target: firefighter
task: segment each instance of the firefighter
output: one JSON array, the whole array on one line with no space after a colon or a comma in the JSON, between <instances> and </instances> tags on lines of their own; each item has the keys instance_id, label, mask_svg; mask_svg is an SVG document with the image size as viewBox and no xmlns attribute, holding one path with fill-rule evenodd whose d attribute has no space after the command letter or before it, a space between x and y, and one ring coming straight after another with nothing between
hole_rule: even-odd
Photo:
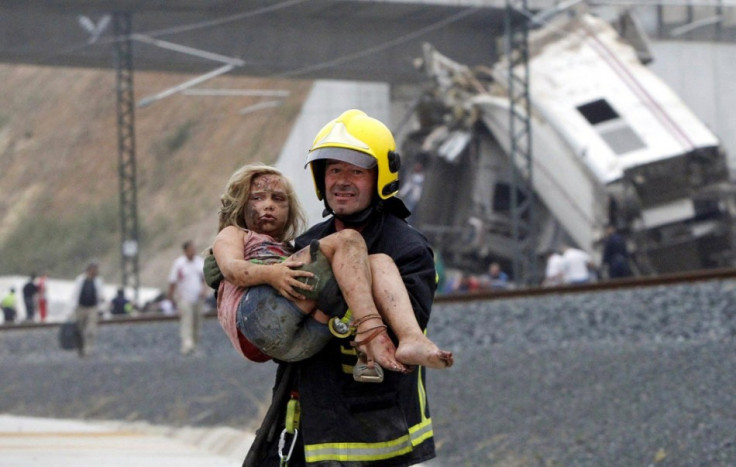
<instances>
[{"instance_id":1,"label":"firefighter","mask_svg":"<svg viewBox=\"0 0 736 467\"><path fill-rule=\"evenodd\" d=\"M272 402L244 465L257 466L327 466L406 466L426 461L435 456L433 431L425 388L425 368L419 367L409 374L386 372L384 381L378 384L355 382L352 371L358 357L349 343L355 336L344 336L335 331L336 336L316 355L300 362L279 364ZM359 230L367 243L369 254L384 253L393 258L407 287L415 315L422 329L426 329L436 286L436 274L432 250L422 234L408 225L405 219L410 213L398 197L400 160L392 133L384 124L358 110L348 110L319 131L308 154L307 163L311 170L317 197L324 202L326 220L314 226L296 240L297 250L309 245L311 241L344 229ZM347 308L336 286L331 301L322 299L318 306L332 310Z\"/></svg>"}]
</instances>

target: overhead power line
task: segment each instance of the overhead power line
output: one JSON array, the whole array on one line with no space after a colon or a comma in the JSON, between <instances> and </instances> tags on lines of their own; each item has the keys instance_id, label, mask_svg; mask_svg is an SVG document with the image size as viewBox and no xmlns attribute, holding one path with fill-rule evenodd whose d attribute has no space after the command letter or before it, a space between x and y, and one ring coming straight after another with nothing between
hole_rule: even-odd
<instances>
[{"instance_id":1,"label":"overhead power line","mask_svg":"<svg viewBox=\"0 0 736 467\"><path fill-rule=\"evenodd\" d=\"M227 73L235 67L231 64L227 64L210 72L187 81L181 84L158 93L156 95L144 98L138 101L137 105L140 107L144 107L149 105L156 101L160 100L189 88L220 75Z\"/></svg>"},{"instance_id":2,"label":"overhead power line","mask_svg":"<svg viewBox=\"0 0 736 467\"><path fill-rule=\"evenodd\" d=\"M238 14L230 15L219 19L203 21L180 26L145 32L146 35L153 36L158 36L176 34L204 28L214 27L268 13L303 3L308 0L289 0L281 3Z\"/></svg>"},{"instance_id":3,"label":"overhead power line","mask_svg":"<svg viewBox=\"0 0 736 467\"><path fill-rule=\"evenodd\" d=\"M162 48L185 54L220 62L234 66L242 66L246 63L243 60L195 48L153 38L147 35L139 34L131 34L130 39L137 41L147 43Z\"/></svg>"},{"instance_id":4,"label":"overhead power line","mask_svg":"<svg viewBox=\"0 0 736 467\"><path fill-rule=\"evenodd\" d=\"M474 7L466 9L451 16L431 24L412 32L371 47L364 48L358 52L341 56L331 60L289 71L276 74L275 77L290 77L302 75L314 71L329 68L342 63L365 57L417 38L440 28L458 21L479 11L481 8Z\"/></svg>"},{"instance_id":5,"label":"overhead power line","mask_svg":"<svg viewBox=\"0 0 736 467\"><path fill-rule=\"evenodd\" d=\"M269 13L303 3L309 0L289 0L280 3L242 13L235 14L212 20L201 21L184 25L142 32L137 35L155 37L174 34L213 27ZM127 40L126 38L116 37L110 37L102 38L98 37L93 41L88 40L82 43L73 44L55 53L47 55L37 62L41 64L47 63L53 59L62 56L96 45L108 45L120 40Z\"/></svg>"},{"instance_id":6,"label":"overhead power line","mask_svg":"<svg viewBox=\"0 0 736 467\"><path fill-rule=\"evenodd\" d=\"M290 91L286 90L251 89L222 89L200 88L188 89L183 91L182 94L193 96L238 97L236 96L259 97L287 97L290 95Z\"/></svg>"}]
</instances>

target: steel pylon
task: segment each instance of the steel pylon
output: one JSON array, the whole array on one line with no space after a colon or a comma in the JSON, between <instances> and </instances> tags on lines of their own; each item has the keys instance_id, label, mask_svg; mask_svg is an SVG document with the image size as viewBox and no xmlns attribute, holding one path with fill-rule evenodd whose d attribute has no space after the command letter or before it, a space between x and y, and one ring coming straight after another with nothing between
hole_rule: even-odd
<instances>
[{"instance_id":1,"label":"steel pylon","mask_svg":"<svg viewBox=\"0 0 736 467\"><path fill-rule=\"evenodd\" d=\"M509 118L510 157L512 170L511 199L512 231L515 248L513 259L513 268L514 280L517 285L537 285L536 224L534 203L531 115L528 36L531 26L529 13L526 0L507 0L505 12L505 52L508 62L508 97L510 105Z\"/></svg>"},{"instance_id":2,"label":"steel pylon","mask_svg":"<svg viewBox=\"0 0 736 467\"><path fill-rule=\"evenodd\" d=\"M137 204L136 161L133 73L131 30L131 14L127 12L115 12L113 16L116 80L119 188L121 235L122 287L133 289L136 304L138 300L139 285L139 246Z\"/></svg>"}]
</instances>

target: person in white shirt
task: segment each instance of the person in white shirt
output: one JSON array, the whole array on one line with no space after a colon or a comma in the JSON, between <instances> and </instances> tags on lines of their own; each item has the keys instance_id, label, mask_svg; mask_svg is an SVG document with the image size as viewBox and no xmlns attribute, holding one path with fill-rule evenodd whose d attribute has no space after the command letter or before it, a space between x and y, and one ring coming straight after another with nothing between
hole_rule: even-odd
<instances>
[{"instance_id":1,"label":"person in white shirt","mask_svg":"<svg viewBox=\"0 0 736 467\"><path fill-rule=\"evenodd\" d=\"M550 250L548 254L545 272L545 277L542 284L545 287L551 287L560 285L563 283L564 275L564 268L562 255L555 250Z\"/></svg>"},{"instance_id":2,"label":"person in white shirt","mask_svg":"<svg viewBox=\"0 0 736 467\"><path fill-rule=\"evenodd\" d=\"M579 284L591 282L591 272L594 267L591 256L586 252L582 250L568 246L565 246L562 256L564 273L564 284Z\"/></svg>"},{"instance_id":3,"label":"person in white shirt","mask_svg":"<svg viewBox=\"0 0 736 467\"><path fill-rule=\"evenodd\" d=\"M181 354L190 355L195 351L199 341L202 321L201 312L205 296L208 290L205 285L203 271L204 261L202 257L197 255L193 241L186 241L182 246L184 254L176 259L173 264L168 277L169 287L167 298L173 303L180 317Z\"/></svg>"}]
</instances>

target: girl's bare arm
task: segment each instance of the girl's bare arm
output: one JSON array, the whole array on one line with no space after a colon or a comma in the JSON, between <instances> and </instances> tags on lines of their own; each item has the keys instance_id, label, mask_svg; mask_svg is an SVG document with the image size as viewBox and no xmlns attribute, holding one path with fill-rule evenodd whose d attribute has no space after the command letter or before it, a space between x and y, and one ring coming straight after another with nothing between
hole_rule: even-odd
<instances>
[{"instance_id":1,"label":"girl's bare arm","mask_svg":"<svg viewBox=\"0 0 736 467\"><path fill-rule=\"evenodd\" d=\"M243 246L247 232L232 226L228 226L219 232L215 240L213 250L216 260L225 280L236 286L247 287L265 284L273 287L287 298L295 300L303 300L304 296L295 289L295 287L310 288L296 280L296 277L313 275L309 272L290 269L304 264L290 259L282 263L271 265L256 264L244 259Z\"/></svg>"}]
</instances>

